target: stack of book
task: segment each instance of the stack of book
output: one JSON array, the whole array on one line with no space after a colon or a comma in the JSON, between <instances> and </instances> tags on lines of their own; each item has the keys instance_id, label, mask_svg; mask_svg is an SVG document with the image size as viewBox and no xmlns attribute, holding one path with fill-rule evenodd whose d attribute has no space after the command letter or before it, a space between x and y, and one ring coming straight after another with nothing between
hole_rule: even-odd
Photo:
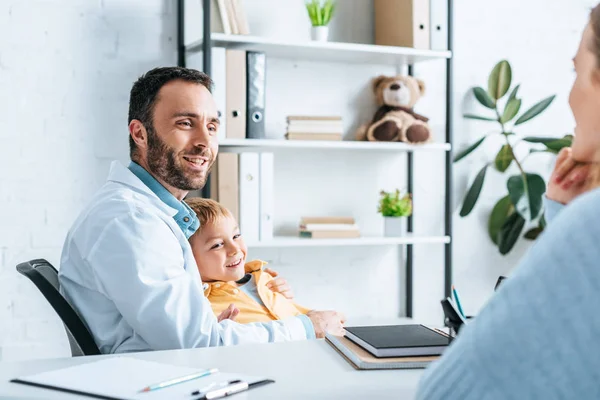
<instances>
[{"instance_id":1,"label":"stack of book","mask_svg":"<svg viewBox=\"0 0 600 400\"><path fill-rule=\"evenodd\" d=\"M441 356L453 339L448 333L443 330L419 324L359 326L346 327L344 336L334 336L328 333L325 338L333 347L357 369L403 369L424 368Z\"/></svg>"},{"instance_id":2,"label":"stack of book","mask_svg":"<svg viewBox=\"0 0 600 400\"><path fill-rule=\"evenodd\" d=\"M300 221L299 232L300 237L307 238L355 238L360 237L360 231L353 217L302 217Z\"/></svg>"},{"instance_id":3,"label":"stack of book","mask_svg":"<svg viewBox=\"0 0 600 400\"><path fill-rule=\"evenodd\" d=\"M342 118L339 116L315 116L297 115L297 116L287 116L287 129L286 138L289 140L342 140L343 128Z\"/></svg>"}]
</instances>

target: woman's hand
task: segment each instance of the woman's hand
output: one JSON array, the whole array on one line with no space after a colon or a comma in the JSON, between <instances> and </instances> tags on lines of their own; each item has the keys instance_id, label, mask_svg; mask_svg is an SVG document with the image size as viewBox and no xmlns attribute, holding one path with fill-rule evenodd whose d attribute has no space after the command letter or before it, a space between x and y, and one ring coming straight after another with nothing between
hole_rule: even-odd
<instances>
[{"instance_id":1,"label":"woman's hand","mask_svg":"<svg viewBox=\"0 0 600 400\"><path fill-rule=\"evenodd\" d=\"M546 195L550 199L566 205L578 196L586 191L587 189L585 184L590 172L590 164L579 163L572 159L572 155L571 148L563 148L559 153L557 157L556 164L547 186Z\"/></svg>"},{"instance_id":2,"label":"woman's hand","mask_svg":"<svg viewBox=\"0 0 600 400\"><path fill-rule=\"evenodd\" d=\"M284 278L276 278L278 276L278 273L269 268L265 268L264 272L268 273L276 279L268 282L266 286L272 291L276 293L280 293L281 294L288 299L293 299L294 295L291 287L288 283Z\"/></svg>"}]
</instances>

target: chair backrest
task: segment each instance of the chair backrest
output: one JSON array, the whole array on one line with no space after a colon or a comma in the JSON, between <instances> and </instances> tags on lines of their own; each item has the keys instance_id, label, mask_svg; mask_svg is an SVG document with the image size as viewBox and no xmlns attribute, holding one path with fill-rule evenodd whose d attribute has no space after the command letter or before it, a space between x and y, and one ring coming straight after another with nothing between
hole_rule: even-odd
<instances>
[{"instance_id":1,"label":"chair backrest","mask_svg":"<svg viewBox=\"0 0 600 400\"><path fill-rule=\"evenodd\" d=\"M91 334L79 316L59 291L59 282L57 270L47 261L43 259L36 259L21 263L16 266L17 271L31 280L40 291L62 320L70 344L72 356L93 355L98 355L100 352Z\"/></svg>"}]
</instances>

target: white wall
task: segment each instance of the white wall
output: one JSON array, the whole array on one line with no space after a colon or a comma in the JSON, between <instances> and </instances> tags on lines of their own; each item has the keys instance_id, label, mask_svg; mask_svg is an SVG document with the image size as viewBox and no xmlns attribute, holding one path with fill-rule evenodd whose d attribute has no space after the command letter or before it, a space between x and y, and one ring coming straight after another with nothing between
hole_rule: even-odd
<instances>
[{"instance_id":1,"label":"white wall","mask_svg":"<svg viewBox=\"0 0 600 400\"><path fill-rule=\"evenodd\" d=\"M128 92L137 75L157 65L173 65L176 61L176 21L174 1L4 0L0 8L0 281L0 358L7 360L69 355L61 324L31 283L15 273L16 262L43 256L58 266L61 243L78 210L105 178L110 158L127 159L126 119ZM463 0L455 2L455 145L458 149L477 139L488 126L459 119L463 111L476 108L468 90L472 85L485 85L490 68L501 58L510 59L526 105L553 93L559 95L549 112L530 124L527 133L558 136L570 131L573 123L566 101L572 78L570 61L593 1L509 0L500 5L490 1ZM314 307L339 309L354 319L373 317L392 318L400 313L403 283L395 247L375 246L356 248L287 249L251 251L251 256L265 258L294 285L298 301ZM300 215L336 211L356 214L366 233L376 234L381 227L375 209L379 188L403 187L405 160L401 155L309 153L320 161L311 163L301 153L277 160L276 224L280 230L295 226ZM285 116L291 113L342 113L350 137L356 125L372 116L368 80L379 73L395 73L391 66L359 66L269 59L267 126L271 137L283 137ZM497 275L509 273L528 245L523 241L508 257L501 257L486 236L486 215L505 185L488 180L481 203L466 220L455 216L454 247L455 280L468 313L475 313L491 294ZM443 154L416 156L415 227L420 234L441 234L443 230ZM300 0L287 1L285 6L275 0L245 0L253 34L300 40L309 38L309 24ZM439 301L443 294L443 245L415 245L415 315L421 320L440 323ZM343 0L332 26L331 40L369 43L373 40L370 0ZM428 91L418 110L432 119L437 141L443 141L444 61L436 61L417 66L415 72L427 82ZM460 209L461 196L485 154L497 149L491 144L455 167L455 209ZM333 167L325 169L321 162L330 156ZM535 167L547 170L550 160L544 160Z\"/></svg>"},{"instance_id":2,"label":"white wall","mask_svg":"<svg viewBox=\"0 0 600 400\"><path fill-rule=\"evenodd\" d=\"M172 65L176 63L176 27L174 2L167 0L122 1L116 0L61 0L45 1L1 0L0 6L0 339L1 357L6 360L70 355L62 324L32 283L16 273L15 266L18 262L41 257L46 258L57 267L65 234L83 204L105 179L111 158L127 159L127 118L128 96L131 85L138 75L156 65Z\"/></svg>"}]
</instances>

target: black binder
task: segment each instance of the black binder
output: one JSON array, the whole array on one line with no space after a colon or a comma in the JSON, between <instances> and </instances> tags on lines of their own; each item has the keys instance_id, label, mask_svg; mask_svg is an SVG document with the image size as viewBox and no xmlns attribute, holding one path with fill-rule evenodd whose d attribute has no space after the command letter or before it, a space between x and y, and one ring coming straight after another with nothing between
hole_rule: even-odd
<instances>
[{"instance_id":1,"label":"black binder","mask_svg":"<svg viewBox=\"0 0 600 400\"><path fill-rule=\"evenodd\" d=\"M246 69L247 77L246 100L247 113L246 114L246 138L253 139L258 139L265 138L265 119L266 75L266 56L264 52L252 51L246 51Z\"/></svg>"}]
</instances>

